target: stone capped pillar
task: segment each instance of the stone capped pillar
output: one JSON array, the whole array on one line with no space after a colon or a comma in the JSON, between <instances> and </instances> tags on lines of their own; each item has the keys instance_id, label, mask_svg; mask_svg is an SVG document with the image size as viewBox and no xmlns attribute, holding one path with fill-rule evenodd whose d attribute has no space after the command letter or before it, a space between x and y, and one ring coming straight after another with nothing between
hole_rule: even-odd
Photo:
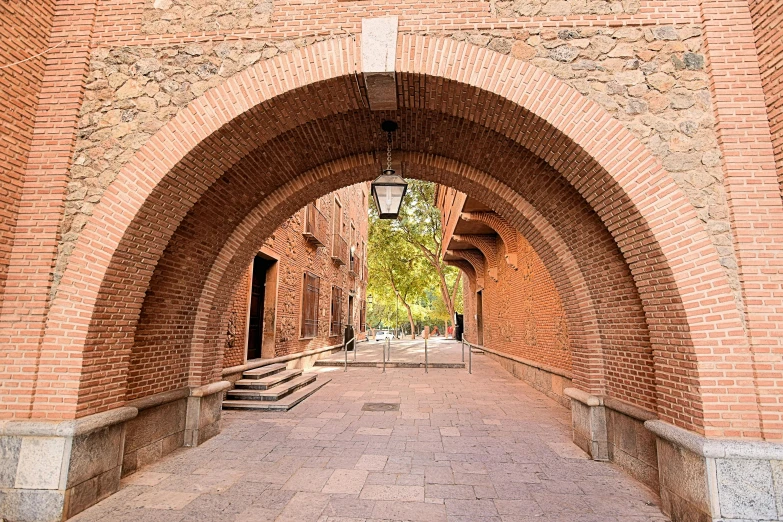
<instances>
[{"instance_id":1,"label":"stone capped pillar","mask_svg":"<svg viewBox=\"0 0 783 522\"><path fill-rule=\"evenodd\" d=\"M783 520L783 444L757 441L725 440L708 439L692 432L658 420L650 420L644 424L657 438L657 447L660 482L660 493L663 511L672 517L673 522L687 521L708 522L762 522Z\"/></svg>"},{"instance_id":2,"label":"stone capped pillar","mask_svg":"<svg viewBox=\"0 0 783 522\"><path fill-rule=\"evenodd\" d=\"M0 421L0 515L6 520L16 522L53 522L67 519L115 492L119 489L126 431L125 422L137 416L138 410L132 407L123 407L75 420L55 422L39 421Z\"/></svg>"}]
</instances>

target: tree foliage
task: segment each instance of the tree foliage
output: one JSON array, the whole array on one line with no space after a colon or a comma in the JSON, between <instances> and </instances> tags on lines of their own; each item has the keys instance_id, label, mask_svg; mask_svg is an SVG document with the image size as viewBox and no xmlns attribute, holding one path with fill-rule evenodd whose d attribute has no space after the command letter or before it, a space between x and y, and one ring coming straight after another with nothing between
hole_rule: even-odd
<instances>
[{"instance_id":1,"label":"tree foliage","mask_svg":"<svg viewBox=\"0 0 783 522\"><path fill-rule=\"evenodd\" d=\"M399 297L399 312L407 317L411 332L416 332L416 324L452 323L455 310L461 309L461 273L455 268L446 266L442 261L442 235L440 213L434 202L434 184L416 180L409 180L408 191L398 220L380 220L372 203L370 211L369 245L368 260L369 270L368 293L373 295L374 301L368 316L371 326L386 325L396 325L397 301Z\"/></svg>"}]
</instances>

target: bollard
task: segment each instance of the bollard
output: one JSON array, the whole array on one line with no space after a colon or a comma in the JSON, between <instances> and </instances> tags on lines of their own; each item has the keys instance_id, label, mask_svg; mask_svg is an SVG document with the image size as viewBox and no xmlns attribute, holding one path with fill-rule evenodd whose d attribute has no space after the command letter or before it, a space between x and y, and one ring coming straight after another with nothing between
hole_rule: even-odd
<instances>
[{"instance_id":1,"label":"bollard","mask_svg":"<svg viewBox=\"0 0 783 522\"><path fill-rule=\"evenodd\" d=\"M424 340L425 354L425 373L428 373L428 346L427 339Z\"/></svg>"},{"instance_id":2,"label":"bollard","mask_svg":"<svg viewBox=\"0 0 783 522\"><path fill-rule=\"evenodd\" d=\"M472 374L472 347L468 342L469 365L469 374Z\"/></svg>"},{"instance_id":3,"label":"bollard","mask_svg":"<svg viewBox=\"0 0 783 522\"><path fill-rule=\"evenodd\" d=\"M386 346L385 343L382 347L383 353L383 369L382 373L386 373Z\"/></svg>"},{"instance_id":4,"label":"bollard","mask_svg":"<svg viewBox=\"0 0 783 522\"><path fill-rule=\"evenodd\" d=\"M351 343L353 348L354 362L356 362L357 352L357 345L355 339L355 335Z\"/></svg>"},{"instance_id":5,"label":"bollard","mask_svg":"<svg viewBox=\"0 0 783 522\"><path fill-rule=\"evenodd\" d=\"M462 363L466 362L465 361L465 345L464 336L461 340L462 356Z\"/></svg>"},{"instance_id":6,"label":"bollard","mask_svg":"<svg viewBox=\"0 0 783 522\"><path fill-rule=\"evenodd\" d=\"M348 355L347 350L347 343L344 339L344 343L345 361L344 372L347 372Z\"/></svg>"}]
</instances>

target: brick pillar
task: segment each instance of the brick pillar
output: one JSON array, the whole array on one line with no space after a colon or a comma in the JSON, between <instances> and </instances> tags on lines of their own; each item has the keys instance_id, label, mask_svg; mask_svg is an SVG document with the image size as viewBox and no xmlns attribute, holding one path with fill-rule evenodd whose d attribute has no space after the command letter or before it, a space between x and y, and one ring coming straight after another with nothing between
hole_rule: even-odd
<instances>
[{"instance_id":1,"label":"brick pillar","mask_svg":"<svg viewBox=\"0 0 783 522\"><path fill-rule=\"evenodd\" d=\"M13 382L0 387L0 418L72 418L75 414L80 366L65 351L68 347L56 347L56 353L41 354L41 342L48 308L66 190L89 62L91 37L95 15L95 0L70 0L57 2L49 46L58 46L45 55L46 63L27 168L25 174L5 294L0 311L0 345L11 348L0 350L0 373L14 373Z\"/></svg>"},{"instance_id":2,"label":"brick pillar","mask_svg":"<svg viewBox=\"0 0 783 522\"><path fill-rule=\"evenodd\" d=\"M755 385L757 404L722 404L747 419L744 426L728 436L777 440L783 439L783 414L779 392L783 379L783 345L780 332L783 326L783 207L776 174L771 137L760 73L748 0L701 0L701 9L719 143L722 151L726 187L731 214L733 238L738 259L747 333L753 362L752 372L737 378L733 384L738 390ZM705 409L705 423L708 436L710 427L719 423L722 412Z\"/></svg>"},{"instance_id":3,"label":"brick pillar","mask_svg":"<svg viewBox=\"0 0 783 522\"><path fill-rule=\"evenodd\" d=\"M783 486L778 479L783 465L783 430L780 387L783 382L783 345L780 338L783 319L783 208L776 175L771 137L749 9L748 0L701 0L700 4L708 59L717 132L721 150L742 294L745 332L749 347L748 354L739 353L728 369L713 363L706 353L699 370L708 385L701 387L704 400L705 437L657 420L646 421L645 425L656 437L662 508L676 522L689 520L710 521L727 520L758 521L783 520L783 509L777 500L783 495ZM756 402L742 401L741 397L754 397ZM719 317L714 320L714 329L721 326ZM733 440L717 440L711 437L718 435ZM724 394L719 403L715 394Z\"/></svg>"}]
</instances>

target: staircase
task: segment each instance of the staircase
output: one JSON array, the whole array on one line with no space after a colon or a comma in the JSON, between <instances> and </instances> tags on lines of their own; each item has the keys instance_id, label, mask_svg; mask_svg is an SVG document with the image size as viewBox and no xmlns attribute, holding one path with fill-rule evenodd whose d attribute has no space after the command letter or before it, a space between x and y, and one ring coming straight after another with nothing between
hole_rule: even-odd
<instances>
[{"instance_id":1,"label":"staircase","mask_svg":"<svg viewBox=\"0 0 783 522\"><path fill-rule=\"evenodd\" d=\"M313 374L304 375L302 369L288 370L285 364L274 364L243 372L243 378L237 381L234 389L228 391L222 407L226 410L288 411L332 380L327 378L316 382L317 376Z\"/></svg>"}]
</instances>

